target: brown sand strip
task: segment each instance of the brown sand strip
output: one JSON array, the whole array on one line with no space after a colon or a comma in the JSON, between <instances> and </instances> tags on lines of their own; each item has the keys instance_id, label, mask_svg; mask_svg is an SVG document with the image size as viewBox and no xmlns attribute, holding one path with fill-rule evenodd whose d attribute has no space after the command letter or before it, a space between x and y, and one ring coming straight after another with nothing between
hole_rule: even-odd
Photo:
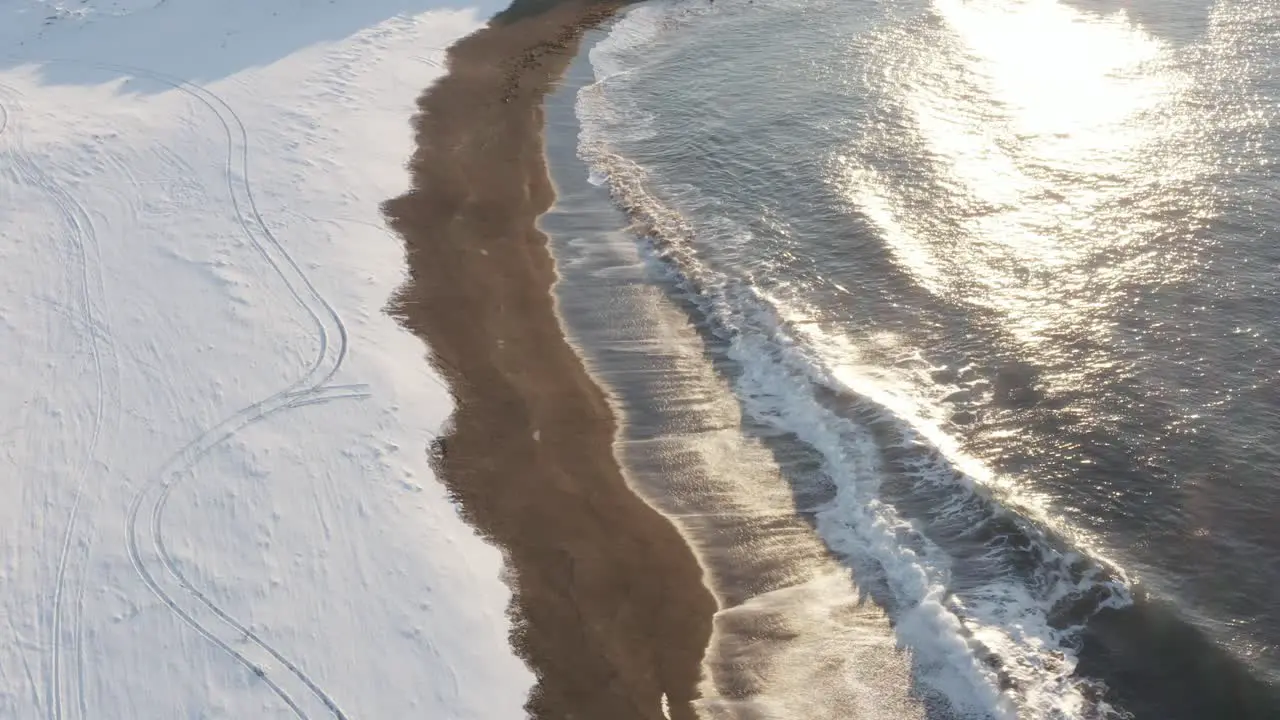
<instances>
[{"instance_id":1,"label":"brown sand strip","mask_svg":"<svg viewBox=\"0 0 1280 720\"><path fill-rule=\"evenodd\" d=\"M407 243L411 280L396 303L404 324L427 341L458 402L451 432L437 450L437 469L471 523L505 550L514 578L514 645L540 678L527 709L536 717L593 720L662 719L661 696L667 694L673 719L690 720L715 605L691 551L671 523L641 500L626 484L613 453L616 423L608 402L563 336L551 293L556 271L536 221L555 198L544 160L542 99L576 54L582 33L615 13L620 3L517 1L513 8L449 50L449 73L420 99L416 125L418 148L411 165L414 191L387 203L385 212Z\"/></svg>"}]
</instances>

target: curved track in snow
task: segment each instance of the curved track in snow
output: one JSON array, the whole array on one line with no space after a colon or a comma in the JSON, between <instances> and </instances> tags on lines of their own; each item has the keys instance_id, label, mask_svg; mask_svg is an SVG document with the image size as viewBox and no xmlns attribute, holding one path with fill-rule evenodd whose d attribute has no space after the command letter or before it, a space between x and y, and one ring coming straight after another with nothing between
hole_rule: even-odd
<instances>
[{"instance_id":1,"label":"curved track in snow","mask_svg":"<svg viewBox=\"0 0 1280 720\"><path fill-rule=\"evenodd\" d=\"M348 334L342 319L305 275L296 261L276 238L260 214L252 190L247 129L235 111L215 93L184 80L138 68L115 67L120 70L170 86L208 108L223 128L228 146L226 177L235 212L245 235L315 323L318 342L315 358L303 377L274 394L238 410L206 430L177 452L136 496L129 513L127 535L129 555L140 577L172 612L259 677L301 718L310 718L317 710L341 720L349 720L335 700L306 672L259 635L228 614L184 575L166 548L163 532L163 515L173 490L190 477L189 471L203 456L250 426L288 409L363 395L359 388L325 386L342 367L348 348ZM159 578L162 569L195 604L185 608ZM139 529L144 531L155 554L150 558L139 543ZM150 521L141 527L140 518L147 509ZM236 642L248 646L237 650Z\"/></svg>"},{"instance_id":2,"label":"curved track in snow","mask_svg":"<svg viewBox=\"0 0 1280 720\"><path fill-rule=\"evenodd\" d=\"M82 588L67 619L66 600L67 580L73 544L77 533L87 483L95 463L105 461L98 455L109 410L118 425L120 409L119 384L119 361L113 344L106 298L106 291L96 230L88 213L72 194L54 180L36 163L30 162L21 150L21 128L15 125L12 134L14 147L3 151L9 166L19 178L39 191L53 202L72 246L67 260L76 270L78 317L71 317L71 321L82 323L94 370L94 403L89 440L75 473L74 490L68 520L62 534L49 608L51 632L50 651L50 680L44 688L49 716L55 720L62 720L64 713L64 674L66 645L71 644L75 657L75 706L82 718L86 713L82 620L83 611ZM0 102L0 133L10 129L10 111ZM14 89L4 86L5 93L17 94Z\"/></svg>"},{"instance_id":3,"label":"curved track in snow","mask_svg":"<svg viewBox=\"0 0 1280 720\"><path fill-rule=\"evenodd\" d=\"M302 720L326 716L342 720L351 720L332 697L296 662L288 658L267 640L230 615L189 579L169 552L164 536L164 513L174 490L191 478L191 471L202 458L247 428L287 410L339 400L367 397L364 386L329 384L344 363L348 347L348 331L337 311L321 294L263 220L252 191L248 133L240 117L220 96L196 84L141 68L68 60L49 60L54 63L70 63L119 72L160 83L182 93L209 111L222 127L227 145L225 176L237 221L251 244L314 324L317 346L313 360L300 378L270 395L237 410L206 429L173 454L135 495L127 514L126 545L131 564L142 581L174 615L245 668L253 673ZM46 688L51 720L64 720L62 644L61 621L65 579L84 480L81 476L60 556L53 602L54 640L51 679ZM43 186L66 213L70 225L83 235L77 242L81 255L94 238L87 215L64 190L49 182ZM99 381L97 410L85 474L89 471L100 433L105 395L97 316L89 309L87 317ZM80 666L77 709L85 716L83 670ZM9 125L8 111L1 107L3 122L0 131ZM80 638L77 611L72 637ZM23 177L39 179L32 171Z\"/></svg>"}]
</instances>

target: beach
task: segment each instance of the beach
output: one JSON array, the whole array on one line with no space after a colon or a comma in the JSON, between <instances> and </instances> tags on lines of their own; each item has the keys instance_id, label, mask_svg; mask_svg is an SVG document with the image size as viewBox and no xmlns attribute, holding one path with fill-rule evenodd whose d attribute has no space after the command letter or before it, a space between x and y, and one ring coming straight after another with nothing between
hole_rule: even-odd
<instances>
[{"instance_id":1,"label":"beach","mask_svg":"<svg viewBox=\"0 0 1280 720\"><path fill-rule=\"evenodd\" d=\"M1273 131L1275 19L1254 9L1191 0L1126 12L1043 2L739 3L678 0L643 3L517 3L449 52L449 74L421 99L413 190L386 207L408 246L412 280L392 308L429 347L456 400L452 424L429 452L464 518L505 554L515 649L539 678L527 709L536 717L762 719L1273 717L1276 710L1274 574L1255 562L1275 550L1268 479L1280 462L1260 438L1280 427L1258 390L1276 359L1267 310L1275 285L1252 268L1274 266L1254 210L1275 185L1259 174L1280 137Z\"/></svg>"},{"instance_id":2,"label":"beach","mask_svg":"<svg viewBox=\"0 0 1280 720\"><path fill-rule=\"evenodd\" d=\"M443 48L483 27L502 6L366 1L283 6L236 0L87 0L70 6L20 0L0 4L0 220L4 274L0 282L0 407L8 421L0 448L5 501L0 508L0 717L10 719L206 717L301 718L518 718L537 678L511 648L503 554L463 520L423 451L454 410L450 393L425 361L423 342L383 311L407 273L403 241L385 225L380 206L409 188L416 97L442 75Z\"/></svg>"},{"instance_id":3,"label":"beach","mask_svg":"<svg viewBox=\"0 0 1280 720\"><path fill-rule=\"evenodd\" d=\"M716 603L703 581L703 570L676 528L630 489L613 452L618 424L607 398L564 337L551 291L557 275L545 236L534 225L555 199L543 152L543 99L576 54L582 34L617 12L619 4L570 2L555 4L518 3L448 51L449 73L421 97L416 125L418 147L411 164L414 189L384 206L391 223L406 241L411 278L394 303L401 321L430 345L433 362L449 382L457 405L449 430L432 448L437 470L467 520L505 552L513 592L513 644L539 678L526 709L539 718L691 718Z\"/></svg>"}]
</instances>

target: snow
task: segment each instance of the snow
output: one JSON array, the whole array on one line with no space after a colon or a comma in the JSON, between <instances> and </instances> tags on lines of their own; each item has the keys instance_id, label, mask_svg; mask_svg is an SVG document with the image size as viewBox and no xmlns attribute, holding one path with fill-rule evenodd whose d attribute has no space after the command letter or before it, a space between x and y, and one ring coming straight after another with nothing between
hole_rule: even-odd
<instances>
[{"instance_id":1,"label":"snow","mask_svg":"<svg viewBox=\"0 0 1280 720\"><path fill-rule=\"evenodd\" d=\"M511 652L502 556L464 524L430 469L424 449L452 411L448 392L424 361L426 348L382 311L405 275L401 242L385 228L378 205L407 188L415 96L441 72L442 48L480 25L498 6L446 7L402 0L0 0L0 353L0 718L519 718L534 677Z\"/></svg>"}]
</instances>

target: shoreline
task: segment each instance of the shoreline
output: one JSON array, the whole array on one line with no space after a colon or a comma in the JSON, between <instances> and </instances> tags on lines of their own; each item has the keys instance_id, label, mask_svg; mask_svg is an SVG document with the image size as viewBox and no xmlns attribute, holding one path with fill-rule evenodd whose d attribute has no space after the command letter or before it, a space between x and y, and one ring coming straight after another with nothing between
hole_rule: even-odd
<instances>
[{"instance_id":1,"label":"shoreline","mask_svg":"<svg viewBox=\"0 0 1280 720\"><path fill-rule=\"evenodd\" d=\"M512 579L513 646L539 677L526 708L536 718L639 718L692 720L716 603L704 580L704 570L676 526L629 486L613 450L620 423L604 392L568 340L552 294L557 275L546 236L535 225L556 199L544 151L544 100L576 56L583 33L610 19L624 3L517 2L448 50L448 73L422 95L414 122L418 147L410 166L413 190L385 204L387 219L405 241L411 280L398 294L393 310L404 325L427 342L435 363L449 382L456 404L450 431L434 448L436 467L466 520L504 552Z\"/></svg>"},{"instance_id":2,"label":"shoreline","mask_svg":"<svg viewBox=\"0 0 1280 720\"><path fill-rule=\"evenodd\" d=\"M546 101L545 151L557 193L555 206L539 219L561 272L555 288L559 312L569 337L622 420L614 448L632 488L675 524L703 567L718 604L697 707L701 717L748 719L787 716L835 720L857 707L859 717L905 719L929 716L916 697L908 658L899 651L887 618L879 607L865 602L850 571L822 540L807 509L822 501L823 485L803 470L806 448L772 434L753 420L736 395L724 340L707 331L697 308L682 301L682 290L646 256L643 226L616 194L616 179L591 181L592 155L583 156L579 138L585 127L579 104L601 90L597 66L582 53ZM589 33L585 43L609 39L611 28ZM822 703L815 708L814 691L821 688Z\"/></svg>"}]
</instances>

